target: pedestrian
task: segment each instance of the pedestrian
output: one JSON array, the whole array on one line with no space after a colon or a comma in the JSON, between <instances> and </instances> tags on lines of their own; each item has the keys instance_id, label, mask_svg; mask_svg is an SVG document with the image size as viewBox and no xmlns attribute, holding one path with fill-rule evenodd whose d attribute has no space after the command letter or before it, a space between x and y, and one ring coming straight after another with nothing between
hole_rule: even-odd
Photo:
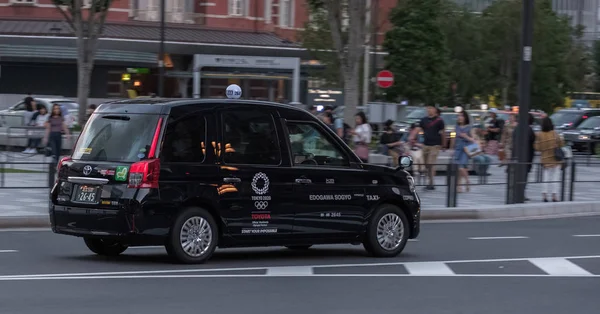
<instances>
[{"instance_id":1,"label":"pedestrian","mask_svg":"<svg viewBox=\"0 0 600 314\"><path fill-rule=\"evenodd\" d=\"M51 111L50 116L45 124L46 131L43 140L43 145L45 148L48 144L51 149L53 158L55 162L58 162L61 154L62 144L62 136L63 132L69 138L70 136L68 127L64 117L61 110L61 106L58 104L54 104Z\"/></svg>"},{"instance_id":2,"label":"pedestrian","mask_svg":"<svg viewBox=\"0 0 600 314\"><path fill-rule=\"evenodd\" d=\"M485 150L486 154L494 156L498 154L498 150L501 134L504 124L503 120L498 118L497 113L497 109L493 107L490 111L490 120L487 121L486 126L487 133L486 138L486 145Z\"/></svg>"},{"instance_id":3,"label":"pedestrian","mask_svg":"<svg viewBox=\"0 0 600 314\"><path fill-rule=\"evenodd\" d=\"M349 131L352 136L352 138L354 145L354 151L357 155L363 162L367 163L369 159L369 144L371 143L372 135L372 130L363 111L359 111L355 116L355 121L356 125L355 128Z\"/></svg>"},{"instance_id":4,"label":"pedestrian","mask_svg":"<svg viewBox=\"0 0 600 314\"><path fill-rule=\"evenodd\" d=\"M336 132L336 130L334 124L334 120L333 115L331 112L327 112L327 111L323 113L321 117L322 121L333 131Z\"/></svg>"},{"instance_id":5,"label":"pedestrian","mask_svg":"<svg viewBox=\"0 0 600 314\"><path fill-rule=\"evenodd\" d=\"M517 123L517 114L510 114L509 121L504 126L502 132L501 139L499 147L498 156L501 163L499 166L500 167L504 166L508 161L512 155L513 145L513 133L516 127Z\"/></svg>"},{"instance_id":6,"label":"pedestrian","mask_svg":"<svg viewBox=\"0 0 600 314\"><path fill-rule=\"evenodd\" d=\"M392 162L395 168L399 166L399 157L404 155L405 152L404 147L404 142L401 141L401 135L394 130L392 126L394 121L390 120L387 120L384 127L384 131L380 138L380 146L382 149L384 154L392 157Z\"/></svg>"},{"instance_id":7,"label":"pedestrian","mask_svg":"<svg viewBox=\"0 0 600 314\"><path fill-rule=\"evenodd\" d=\"M470 189L469 175L468 172L469 160L471 156L467 151L468 146L476 142L472 135L472 128L470 124L470 120L468 115L464 110L458 113L455 131L456 136L451 141L451 146L454 150L454 163L458 165L458 178L457 183L460 185L461 178L465 180L466 190L468 193ZM463 192L462 187L457 189L459 193Z\"/></svg>"},{"instance_id":8,"label":"pedestrian","mask_svg":"<svg viewBox=\"0 0 600 314\"><path fill-rule=\"evenodd\" d=\"M527 178L532 169L533 161L535 154L534 144L536 139L536 135L532 127L535 120L534 116L530 113L528 115L528 126L526 130L526 134L523 135L527 137L527 145L524 147L514 147L517 142L517 138L522 135L518 131L518 123L515 123L515 128L513 132L513 139L512 137L513 146L511 160L516 160L518 150L524 150L527 157L526 162L527 162L526 173L526 178ZM525 190L527 186L527 179L523 184ZM529 198L525 197L525 201L529 201Z\"/></svg>"},{"instance_id":9,"label":"pedestrian","mask_svg":"<svg viewBox=\"0 0 600 314\"><path fill-rule=\"evenodd\" d=\"M419 184L421 184L425 181L424 179L426 171L425 163L423 159L423 154L422 149L424 141L424 137L419 131L418 123L412 123L408 131L403 135L402 141L407 143L410 155L413 159L413 164L417 169L416 173L418 176Z\"/></svg>"},{"instance_id":10,"label":"pedestrian","mask_svg":"<svg viewBox=\"0 0 600 314\"><path fill-rule=\"evenodd\" d=\"M31 121L30 126L38 127L38 128L42 127L43 128L49 117L49 115L45 105L38 105L38 109L32 118L32 123ZM23 153L37 153L37 149L42 140L43 135L38 134L39 131L34 130L30 136L27 149Z\"/></svg>"},{"instance_id":11,"label":"pedestrian","mask_svg":"<svg viewBox=\"0 0 600 314\"><path fill-rule=\"evenodd\" d=\"M558 188L558 183L561 167L564 163L562 151L561 149L564 145L563 141L554 129L552 121L549 117L542 118L541 131L536 134L536 138L534 146L536 151L541 152L541 163L543 170L543 179L544 183L542 193L543 201L548 203L547 194L552 193L552 202L558 202L557 196Z\"/></svg>"},{"instance_id":12,"label":"pedestrian","mask_svg":"<svg viewBox=\"0 0 600 314\"><path fill-rule=\"evenodd\" d=\"M476 155L472 157L473 164L475 167L477 174L481 176L486 176L491 175L487 172L491 163L492 159L489 155L485 154L485 152L480 152L482 153ZM475 142L480 148L483 147L483 130L479 128L475 129L473 133Z\"/></svg>"},{"instance_id":13,"label":"pedestrian","mask_svg":"<svg viewBox=\"0 0 600 314\"><path fill-rule=\"evenodd\" d=\"M423 132L424 138L424 144L422 149L423 157L429 177L429 184L424 188L427 190L434 190L435 164L436 164L439 152L442 147L446 147L445 126L444 122L439 113L439 109L431 105L427 105L427 111L428 115L420 120L418 132Z\"/></svg>"}]
</instances>

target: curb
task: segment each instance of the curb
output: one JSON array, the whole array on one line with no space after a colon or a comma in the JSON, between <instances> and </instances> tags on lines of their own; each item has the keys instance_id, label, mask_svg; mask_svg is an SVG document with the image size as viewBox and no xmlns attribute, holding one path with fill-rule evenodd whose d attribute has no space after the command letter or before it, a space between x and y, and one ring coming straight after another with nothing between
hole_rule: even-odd
<instances>
[{"instance_id":1,"label":"curb","mask_svg":"<svg viewBox=\"0 0 600 314\"><path fill-rule=\"evenodd\" d=\"M592 202L567 202L528 204L503 205L459 208L431 209L423 209L421 214L422 220L480 220L503 219L528 218L537 218L563 216L561 217L578 216L585 214L600 214L600 201Z\"/></svg>"},{"instance_id":2,"label":"curb","mask_svg":"<svg viewBox=\"0 0 600 314\"><path fill-rule=\"evenodd\" d=\"M587 215L600 214L600 201L594 202L568 202L529 204L504 205L458 208L432 209L424 209L421 213L421 219L425 221L448 220L491 220L541 218L572 217ZM0 218L0 228L50 228L49 216L46 214L41 215L19 216L9 216Z\"/></svg>"}]
</instances>

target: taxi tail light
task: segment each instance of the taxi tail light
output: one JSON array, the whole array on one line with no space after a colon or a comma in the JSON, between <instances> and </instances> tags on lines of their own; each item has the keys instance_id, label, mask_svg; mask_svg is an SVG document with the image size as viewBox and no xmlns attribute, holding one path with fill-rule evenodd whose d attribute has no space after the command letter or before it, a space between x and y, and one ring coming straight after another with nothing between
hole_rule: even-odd
<instances>
[{"instance_id":1,"label":"taxi tail light","mask_svg":"<svg viewBox=\"0 0 600 314\"><path fill-rule=\"evenodd\" d=\"M163 118L161 117L158 121L153 138L148 156L150 159L137 162L131 165L129 173L128 188L158 188L159 177L160 173L160 160L155 158L157 148L159 142Z\"/></svg>"},{"instance_id":2,"label":"taxi tail light","mask_svg":"<svg viewBox=\"0 0 600 314\"><path fill-rule=\"evenodd\" d=\"M70 161L73 159L70 157L64 157L58 162L56 172L57 174L60 173L61 167L62 169L63 163L65 163Z\"/></svg>"},{"instance_id":3,"label":"taxi tail light","mask_svg":"<svg viewBox=\"0 0 600 314\"><path fill-rule=\"evenodd\" d=\"M132 164L130 168L128 184L128 188L158 188L159 177L160 171L160 159L153 159L151 160L146 160L138 162Z\"/></svg>"}]
</instances>

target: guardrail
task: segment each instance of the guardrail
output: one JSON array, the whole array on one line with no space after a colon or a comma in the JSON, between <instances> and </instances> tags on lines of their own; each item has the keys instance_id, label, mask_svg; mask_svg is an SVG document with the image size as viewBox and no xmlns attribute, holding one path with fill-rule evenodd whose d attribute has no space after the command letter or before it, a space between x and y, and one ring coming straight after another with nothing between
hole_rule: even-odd
<instances>
[{"instance_id":1,"label":"guardrail","mask_svg":"<svg viewBox=\"0 0 600 314\"><path fill-rule=\"evenodd\" d=\"M38 162L34 163L28 162L0 162L0 189L40 189L52 187L56 179L56 162ZM28 169L19 169L22 168L26 168L23 166L37 166L42 165L47 171L40 171ZM23 180L24 184L8 185L9 181L18 181ZM35 185L37 181L45 182L45 185ZM10 166L21 166L17 168L7 167ZM31 176L31 179L26 177ZM14 177L11 180L10 177Z\"/></svg>"}]
</instances>

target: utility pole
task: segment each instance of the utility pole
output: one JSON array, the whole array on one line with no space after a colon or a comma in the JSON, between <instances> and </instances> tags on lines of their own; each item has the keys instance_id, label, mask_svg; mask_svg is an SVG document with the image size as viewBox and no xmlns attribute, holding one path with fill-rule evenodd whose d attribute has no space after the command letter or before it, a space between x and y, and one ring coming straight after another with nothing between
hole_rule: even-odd
<instances>
[{"instance_id":1,"label":"utility pole","mask_svg":"<svg viewBox=\"0 0 600 314\"><path fill-rule=\"evenodd\" d=\"M368 31L367 30L365 38L365 45L363 73L363 105L367 106L369 99L370 75L370 68L369 70L370 63L371 33L372 32ZM366 0L365 17L365 27L369 30L371 29L371 17L372 11L370 7L371 3L371 0Z\"/></svg>"},{"instance_id":2,"label":"utility pole","mask_svg":"<svg viewBox=\"0 0 600 314\"><path fill-rule=\"evenodd\" d=\"M523 0L522 21L522 31L521 46L522 56L519 71L519 110L516 143L514 143L518 164L515 170L512 183L514 200L515 203L523 203L525 200L525 191L528 175L527 171L528 165L524 163L529 162L528 158L529 152L529 119L530 101L532 48L534 0Z\"/></svg>"},{"instance_id":3,"label":"utility pole","mask_svg":"<svg viewBox=\"0 0 600 314\"><path fill-rule=\"evenodd\" d=\"M164 62L165 58L164 53L165 55L164 49L165 50L164 46L165 38L165 15L166 11L165 4L165 0L161 0L160 26L160 38L159 51L158 55L159 59L158 63L159 69L158 93L158 97L164 97L164 81L165 69Z\"/></svg>"},{"instance_id":4,"label":"utility pole","mask_svg":"<svg viewBox=\"0 0 600 314\"><path fill-rule=\"evenodd\" d=\"M375 78L377 74L377 63L378 53L377 55L378 49L377 50L378 42L378 35L379 29L378 25L379 21L378 22L379 7L378 9L379 4L379 0L373 0L373 15L372 13L373 25L372 41L373 51L371 73L372 80L371 81L372 86L371 89L371 100L374 101L376 100L377 90L377 86Z\"/></svg>"}]
</instances>

